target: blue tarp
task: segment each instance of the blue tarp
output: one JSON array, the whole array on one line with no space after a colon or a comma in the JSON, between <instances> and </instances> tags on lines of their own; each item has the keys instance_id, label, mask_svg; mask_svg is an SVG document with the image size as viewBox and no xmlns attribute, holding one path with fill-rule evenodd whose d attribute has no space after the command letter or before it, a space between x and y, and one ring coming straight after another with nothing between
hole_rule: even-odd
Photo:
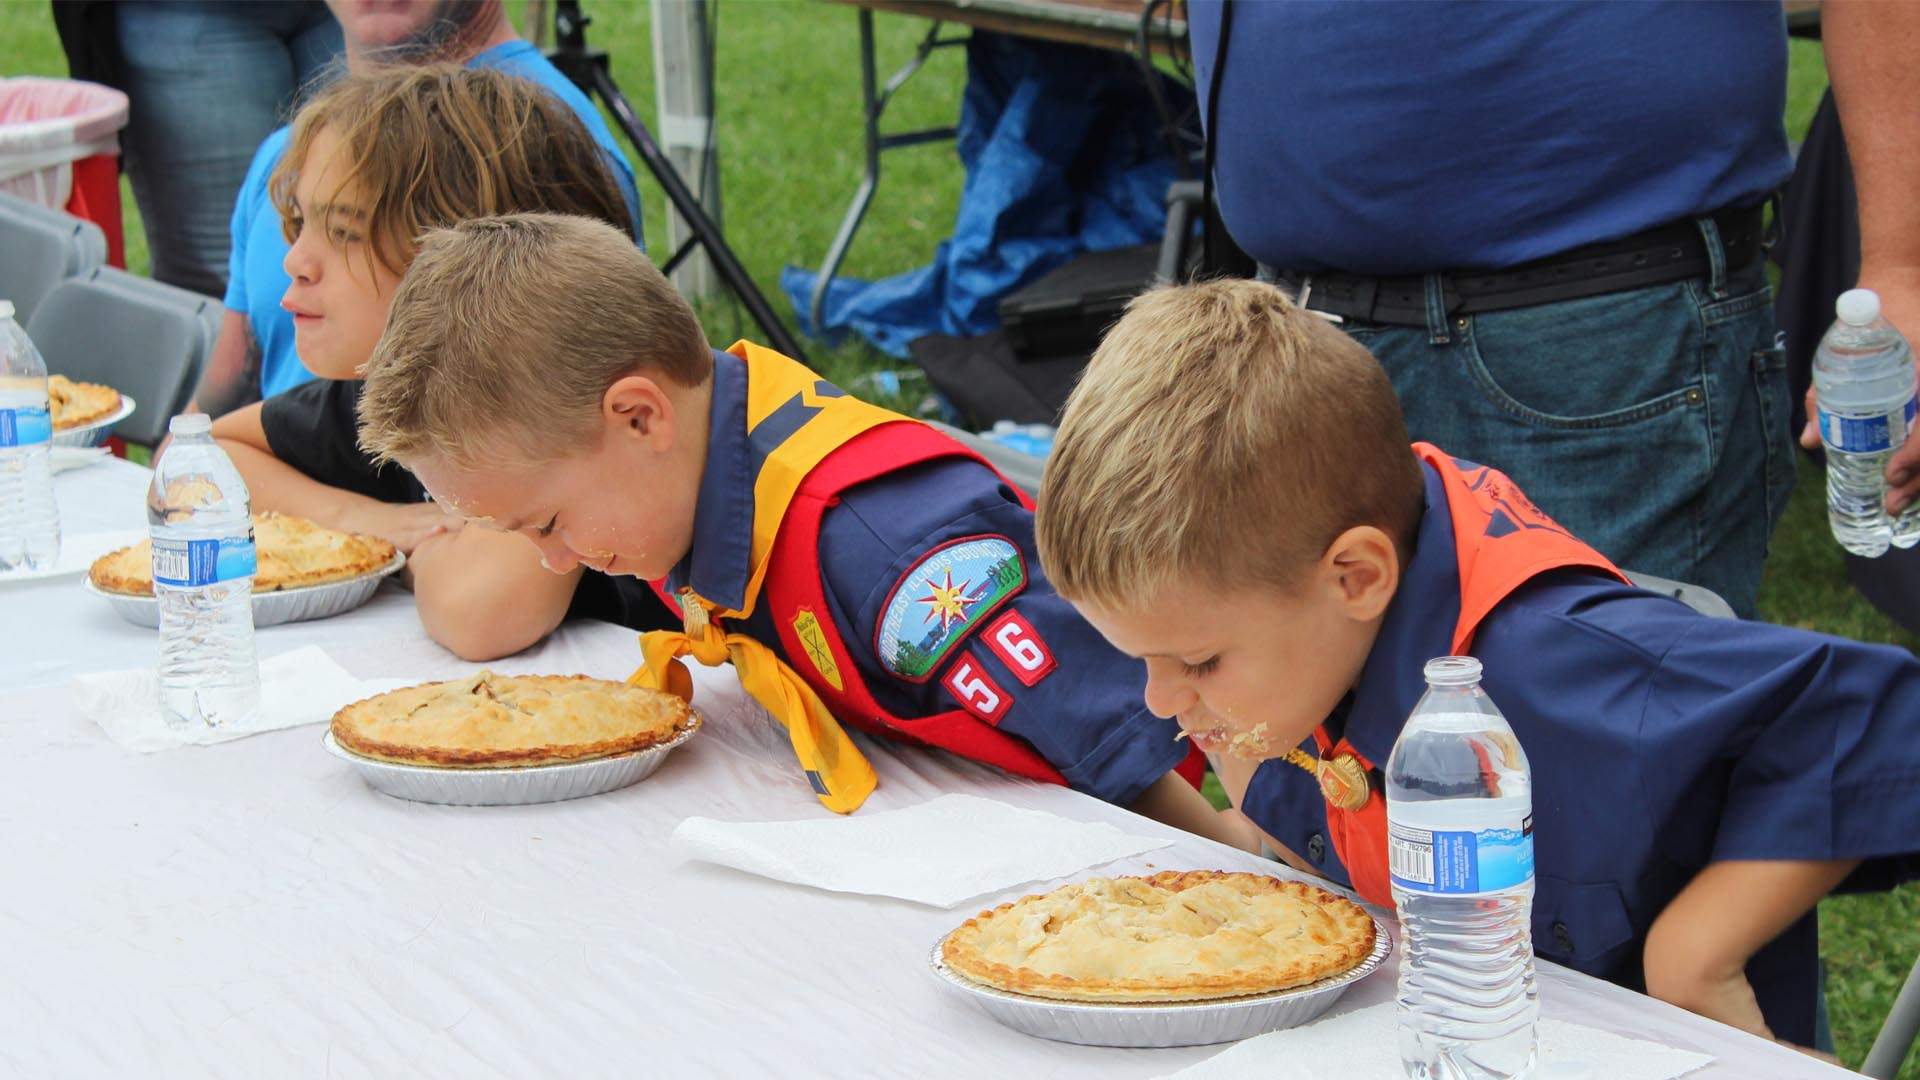
<instances>
[{"instance_id":1,"label":"blue tarp","mask_svg":"<svg viewBox=\"0 0 1920 1080\"><path fill-rule=\"evenodd\" d=\"M967 47L969 76L958 126L957 151L967 176L952 237L939 245L929 266L879 281L835 278L822 311L828 337L850 328L890 355L905 358L908 342L927 334L982 335L1000 327L995 305L1006 295L1083 252L1132 246L1158 240L1164 227L1166 190L1177 174L1158 116L1134 60L1119 53L976 32ZM789 265L780 282L794 306L803 332L818 336L807 311L817 272ZM1161 82L1177 114L1190 104L1191 94L1164 77Z\"/></svg>"}]
</instances>

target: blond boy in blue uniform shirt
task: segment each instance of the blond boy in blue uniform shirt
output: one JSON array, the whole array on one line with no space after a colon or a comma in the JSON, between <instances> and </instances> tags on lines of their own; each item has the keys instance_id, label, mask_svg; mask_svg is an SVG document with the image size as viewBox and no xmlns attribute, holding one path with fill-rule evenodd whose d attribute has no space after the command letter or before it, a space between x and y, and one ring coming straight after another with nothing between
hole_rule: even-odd
<instances>
[{"instance_id":1,"label":"blond boy in blue uniform shirt","mask_svg":"<svg viewBox=\"0 0 1920 1080\"><path fill-rule=\"evenodd\" d=\"M1485 664L1485 688L1509 718L1533 766L1537 876L1532 928L1538 955L1638 989L1755 1033L1811 1044L1819 973L1813 907L1834 888L1882 888L1916 875L1920 814L1920 668L1906 651L1757 623L1709 619L1670 599L1631 587L1611 564L1541 514L1503 474L1422 444L1411 448L1387 377L1362 347L1261 283L1224 281L1158 290L1138 299L1107 337L1067 406L1037 516L1038 543L1051 581L1116 647L1147 662L1146 703L1216 754L1232 800L1286 859L1390 905L1379 769L1422 689L1425 660L1467 651Z\"/></svg>"}]
</instances>

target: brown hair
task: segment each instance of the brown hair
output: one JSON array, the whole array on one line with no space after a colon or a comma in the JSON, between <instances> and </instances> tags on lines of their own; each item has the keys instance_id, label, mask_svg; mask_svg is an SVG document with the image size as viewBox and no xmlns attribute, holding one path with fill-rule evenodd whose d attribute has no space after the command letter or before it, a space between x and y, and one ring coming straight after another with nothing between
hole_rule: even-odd
<instances>
[{"instance_id":1,"label":"brown hair","mask_svg":"<svg viewBox=\"0 0 1920 1080\"><path fill-rule=\"evenodd\" d=\"M597 434L600 402L610 383L635 372L658 373L683 386L699 386L712 375L712 353L692 309L627 236L599 221L553 214L525 213L473 219L428 233L392 301L386 330L365 368L359 444L378 459L411 462L431 455L464 467L543 464L589 447Z\"/></svg>"},{"instance_id":2,"label":"brown hair","mask_svg":"<svg viewBox=\"0 0 1920 1080\"><path fill-rule=\"evenodd\" d=\"M1293 305L1274 287L1245 279L1156 288L1134 300L1100 346L1067 404L1047 468L1036 523L1038 547L1050 581L1063 596L1138 611L1170 583L1194 584L1222 591L1256 583L1287 588L1348 528L1369 523L1385 530L1405 552L1421 510L1423 482L1396 398L1384 371L1366 349L1329 324Z\"/></svg>"},{"instance_id":3,"label":"brown hair","mask_svg":"<svg viewBox=\"0 0 1920 1080\"><path fill-rule=\"evenodd\" d=\"M269 182L269 192L290 243L298 236L302 218L293 193L316 136L325 129L336 137L339 184L353 183L360 193L365 221L356 227L370 238L369 253L393 273L404 273L419 237L430 228L450 225L469 218L514 211L545 210L596 217L632 236L631 212L606 160L606 154L569 106L532 81L499 71L446 64L385 68L344 78L319 94L294 117L288 146Z\"/></svg>"}]
</instances>

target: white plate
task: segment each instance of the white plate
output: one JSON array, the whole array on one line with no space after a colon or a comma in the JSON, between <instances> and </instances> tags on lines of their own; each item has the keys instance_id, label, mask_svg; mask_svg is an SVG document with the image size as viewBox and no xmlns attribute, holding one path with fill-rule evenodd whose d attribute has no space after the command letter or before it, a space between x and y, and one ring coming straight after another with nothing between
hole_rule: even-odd
<instances>
[{"instance_id":1,"label":"white plate","mask_svg":"<svg viewBox=\"0 0 1920 1080\"><path fill-rule=\"evenodd\" d=\"M404 554L397 552L388 564L375 572L346 580L252 594L255 629L286 623L331 617L353 610L369 600L384 579L402 569L407 561ZM154 597L113 593L97 588L89 577L83 584L88 591L107 600L122 617L137 625L154 628L158 627L158 602Z\"/></svg>"},{"instance_id":2,"label":"white plate","mask_svg":"<svg viewBox=\"0 0 1920 1080\"><path fill-rule=\"evenodd\" d=\"M698 710L690 710L691 727L667 743L630 753L575 763L509 768L458 769L397 764L360 756L340 746L329 729L323 737L324 749L351 764L370 787L385 794L410 801L452 805L520 805L563 801L609 792L639 782L657 770L671 752L697 734L704 720Z\"/></svg>"},{"instance_id":3,"label":"white plate","mask_svg":"<svg viewBox=\"0 0 1920 1080\"><path fill-rule=\"evenodd\" d=\"M928 963L942 987L950 994L984 1010L999 1023L1029 1035L1074 1044L1121 1047L1170 1047L1224 1043L1307 1023L1324 1013L1353 985L1380 968L1392 951L1392 940L1384 923L1373 917L1376 939L1370 954L1349 971L1306 985L1257 995L1218 1000L1179 1002L1110 1003L1062 1001L1008 992L973 981L949 967L943 958L944 937L932 950Z\"/></svg>"},{"instance_id":4,"label":"white plate","mask_svg":"<svg viewBox=\"0 0 1920 1080\"><path fill-rule=\"evenodd\" d=\"M51 441L53 446L80 447L90 447L103 445L111 435L113 427L132 414L136 407L135 398L122 394L121 406L114 414L92 423L54 432Z\"/></svg>"}]
</instances>

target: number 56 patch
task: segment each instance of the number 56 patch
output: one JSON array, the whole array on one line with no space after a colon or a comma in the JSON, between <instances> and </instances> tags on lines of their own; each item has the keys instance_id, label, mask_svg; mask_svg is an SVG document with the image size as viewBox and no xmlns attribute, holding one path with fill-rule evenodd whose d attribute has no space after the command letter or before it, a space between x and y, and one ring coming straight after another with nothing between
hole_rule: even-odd
<instances>
[{"instance_id":1,"label":"number 56 patch","mask_svg":"<svg viewBox=\"0 0 1920 1080\"><path fill-rule=\"evenodd\" d=\"M941 681L945 687L968 712L991 725L997 726L1012 703L1008 695L988 673L978 657L968 649L950 666Z\"/></svg>"}]
</instances>

